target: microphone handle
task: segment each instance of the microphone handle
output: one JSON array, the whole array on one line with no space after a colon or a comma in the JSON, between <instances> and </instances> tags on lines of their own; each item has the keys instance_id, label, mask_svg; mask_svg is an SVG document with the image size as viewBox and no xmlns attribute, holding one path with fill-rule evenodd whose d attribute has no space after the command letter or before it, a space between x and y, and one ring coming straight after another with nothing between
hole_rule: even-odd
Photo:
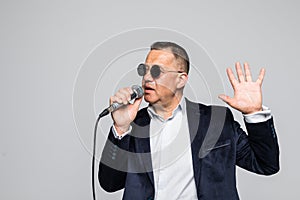
<instances>
[{"instance_id":1,"label":"microphone handle","mask_svg":"<svg viewBox=\"0 0 300 200\"><path fill-rule=\"evenodd\" d=\"M100 118L107 115L112 112L116 110L122 106L124 105L116 102L112 104L110 106L104 110L103 111L99 116L99 118ZM135 92L131 94L131 100L135 99L137 97L137 93L134 91Z\"/></svg>"}]
</instances>

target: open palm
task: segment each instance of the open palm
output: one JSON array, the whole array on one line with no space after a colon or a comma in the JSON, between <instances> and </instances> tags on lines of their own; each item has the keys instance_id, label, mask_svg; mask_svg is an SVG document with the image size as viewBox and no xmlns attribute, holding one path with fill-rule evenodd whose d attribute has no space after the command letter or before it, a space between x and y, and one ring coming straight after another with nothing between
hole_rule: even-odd
<instances>
[{"instance_id":1,"label":"open palm","mask_svg":"<svg viewBox=\"0 0 300 200\"><path fill-rule=\"evenodd\" d=\"M244 74L240 63L236 63L235 65L238 79L236 79L231 69L232 68L227 68L227 74L234 91L234 97L232 98L228 96L223 94L219 96L222 100L232 107L236 109L245 114L250 114L262 110L262 93L261 88L265 72L265 69L261 69L258 79L254 82L252 78L251 72L248 64L246 62L244 65L244 69L245 73Z\"/></svg>"}]
</instances>

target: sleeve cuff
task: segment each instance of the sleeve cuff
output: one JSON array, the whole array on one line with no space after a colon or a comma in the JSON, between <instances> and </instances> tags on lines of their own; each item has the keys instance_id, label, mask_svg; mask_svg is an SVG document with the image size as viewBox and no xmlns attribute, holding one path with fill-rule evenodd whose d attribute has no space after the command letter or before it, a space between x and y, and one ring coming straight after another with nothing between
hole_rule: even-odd
<instances>
[{"instance_id":1,"label":"sleeve cuff","mask_svg":"<svg viewBox=\"0 0 300 200\"><path fill-rule=\"evenodd\" d=\"M132 127L130 124L129 130L125 132L121 135L118 134L114 125L112 125L112 131L114 135L115 138L121 140L122 138L130 133L132 129Z\"/></svg>"},{"instance_id":2,"label":"sleeve cuff","mask_svg":"<svg viewBox=\"0 0 300 200\"><path fill-rule=\"evenodd\" d=\"M268 120L272 117L271 114L271 110L267 107L263 105L262 108L264 110L260 111L250 114L243 114L244 118L247 123L257 123L264 122Z\"/></svg>"}]
</instances>

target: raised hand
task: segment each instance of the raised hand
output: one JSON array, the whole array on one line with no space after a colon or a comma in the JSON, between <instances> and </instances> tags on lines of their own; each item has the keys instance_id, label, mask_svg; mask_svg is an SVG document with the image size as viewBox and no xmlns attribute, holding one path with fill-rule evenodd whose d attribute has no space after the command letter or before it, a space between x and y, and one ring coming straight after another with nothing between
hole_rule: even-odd
<instances>
[{"instance_id":1,"label":"raised hand","mask_svg":"<svg viewBox=\"0 0 300 200\"><path fill-rule=\"evenodd\" d=\"M263 67L260 71L258 79L254 82L252 81L252 77L248 63L244 63L244 69L245 75L239 62L238 61L235 65L238 79L236 79L231 69L232 68L227 68L227 74L234 91L234 97L232 98L224 94L219 95L219 98L225 102L232 107L245 114L250 114L262 110L262 93L261 88L263 80L265 74L265 70Z\"/></svg>"}]
</instances>

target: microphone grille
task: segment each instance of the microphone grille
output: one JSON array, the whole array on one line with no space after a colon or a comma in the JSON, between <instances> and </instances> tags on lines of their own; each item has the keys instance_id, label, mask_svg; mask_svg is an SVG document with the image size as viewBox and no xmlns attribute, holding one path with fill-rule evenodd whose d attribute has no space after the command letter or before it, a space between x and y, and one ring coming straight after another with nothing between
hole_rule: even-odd
<instances>
[{"instance_id":1,"label":"microphone grille","mask_svg":"<svg viewBox=\"0 0 300 200\"><path fill-rule=\"evenodd\" d=\"M137 85L134 85L131 87L134 92L136 93L137 97L135 98L139 98L143 96L144 94L143 88L141 86Z\"/></svg>"}]
</instances>

